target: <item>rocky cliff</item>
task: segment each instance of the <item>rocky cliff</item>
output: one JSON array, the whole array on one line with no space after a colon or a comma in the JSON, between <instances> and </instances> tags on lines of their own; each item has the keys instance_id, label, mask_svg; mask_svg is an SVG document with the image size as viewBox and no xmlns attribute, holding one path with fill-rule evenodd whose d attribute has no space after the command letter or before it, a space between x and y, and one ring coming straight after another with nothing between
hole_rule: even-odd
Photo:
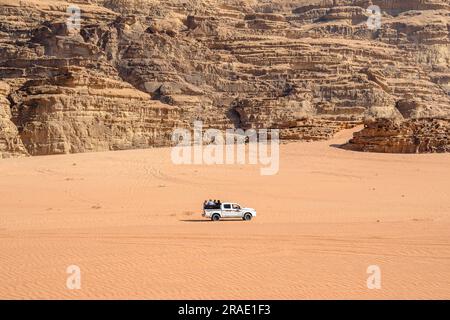
<instances>
[{"instance_id":1,"label":"rocky cliff","mask_svg":"<svg viewBox=\"0 0 450 320\"><path fill-rule=\"evenodd\" d=\"M297 0L95 0L76 1L36 0L0 0L0 79L11 88L1 93L5 96L0 121L9 124L0 126L0 154L29 154L34 155L121 149L168 145L173 127L189 127L194 120L203 120L206 127L221 128L279 128L281 138L310 140L327 139L337 131L363 122L366 117L403 119L418 118L447 118L450 110L450 3L445 0L313 0L309 1ZM382 12L380 28L372 28L367 22L371 14L367 9L373 5L379 6ZM81 11L80 28L73 28L68 19L74 11L70 4ZM1 143L4 136L16 144Z\"/></svg>"},{"instance_id":2,"label":"rocky cliff","mask_svg":"<svg viewBox=\"0 0 450 320\"><path fill-rule=\"evenodd\" d=\"M354 138L344 147L351 150L362 151L388 153L435 153L450 152L450 119L428 118L422 119L410 119L401 121L390 119L380 119L376 121L368 121L363 130L354 134Z\"/></svg>"}]
</instances>

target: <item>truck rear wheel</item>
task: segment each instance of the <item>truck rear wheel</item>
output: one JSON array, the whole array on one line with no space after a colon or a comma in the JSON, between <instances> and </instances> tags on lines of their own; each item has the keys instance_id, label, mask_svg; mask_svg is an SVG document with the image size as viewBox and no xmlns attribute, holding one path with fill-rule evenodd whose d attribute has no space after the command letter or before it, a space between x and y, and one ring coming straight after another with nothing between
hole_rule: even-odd
<instances>
[{"instance_id":1,"label":"truck rear wheel","mask_svg":"<svg viewBox=\"0 0 450 320\"><path fill-rule=\"evenodd\" d=\"M220 219L220 215L216 213L217 214L213 214L211 218L212 221L219 221Z\"/></svg>"},{"instance_id":2,"label":"truck rear wheel","mask_svg":"<svg viewBox=\"0 0 450 320\"><path fill-rule=\"evenodd\" d=\"M252 214L250 213L245 213L243 219L243 220L248 221L250 221L252 218Z\"/></svg>"}]
</instances>

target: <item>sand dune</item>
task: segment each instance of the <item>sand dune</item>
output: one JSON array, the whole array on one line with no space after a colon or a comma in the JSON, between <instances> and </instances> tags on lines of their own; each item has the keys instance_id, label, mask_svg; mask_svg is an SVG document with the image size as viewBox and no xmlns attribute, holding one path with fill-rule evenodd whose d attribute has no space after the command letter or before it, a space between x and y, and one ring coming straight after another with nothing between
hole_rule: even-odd
<instances>
[{"instance_id":1,"label":"sand dune","mask_svg":"<svg viewBox=\"0 0 450 320\"><path fill-rule=\"evenodd\" d=\"M170 149L160 149L9 159L0 161L0 298L87 298L216 299L405 298L450 298L450 154L416 155L366 154L345 151L329 145L345 142L351 132L343 132L332 141L312 143L292 143L281 146L280 174L273 176L260 176L258 166L246 165L224 166L176 166L170 162ZM250 222L236 221L210 222L201 218L200 205L205 198L219 198L238 202L258 209L258 216ZM66 289L66 267L73 264L81 268L82 290ZM366 285L368 265L379 265L382 272L382 289L370 291Z\"/></svg>"}]
</instances>

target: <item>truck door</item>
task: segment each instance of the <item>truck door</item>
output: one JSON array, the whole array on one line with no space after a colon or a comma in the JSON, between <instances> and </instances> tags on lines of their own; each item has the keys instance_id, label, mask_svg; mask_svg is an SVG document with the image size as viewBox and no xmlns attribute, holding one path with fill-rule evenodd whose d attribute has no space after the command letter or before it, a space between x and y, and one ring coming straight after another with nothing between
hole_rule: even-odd
<instances>
[{"instance_id":1,"label":"truck door","mask_svg":"<svg viewBox=\"0 0 450 320\"><path fill-rule=\"evenodd\" d=\"M241 207L239 205L235 204L232 205L233 217L242 217Z\"/></svg>"},{"instance_id":2,"label":"truck door","mask_svg":"<svg viewBox=\"0 0 450 320\"><path fill-rule=\"evenodd\" d=\"M225 217L231 217L233 216L233 212L232 212L233 210L231 204L223 204L222 212L222 216Z\"/></svg>"}]
</instances>

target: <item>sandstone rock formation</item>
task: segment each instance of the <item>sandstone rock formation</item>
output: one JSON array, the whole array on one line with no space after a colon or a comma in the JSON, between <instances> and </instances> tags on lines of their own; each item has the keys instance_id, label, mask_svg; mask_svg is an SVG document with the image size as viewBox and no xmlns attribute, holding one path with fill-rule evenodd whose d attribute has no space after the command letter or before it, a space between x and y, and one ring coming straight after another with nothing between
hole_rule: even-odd
<instances>
[{"instance_id":1,"label":"sandstone rock formation","mask_svg":"<svg viewBox=\"0 0 450 320\"><path fill-rule=\"evenodd\" d=\"M325 140L337 131L361 123L368 116L378 118L446 118L450 112L450 3L445 0L263 0L80 0L76 1L48 0L0 0L0 79L12 87L7 99L11 102L12 120L28 153L34 155L150 147L170 144L171 130L175 127L188 127L196 120L202 120L205 126L219 129L234 128L278 128L282 139ZM370 14L366 9L372 5L378 5L383 12L380 30L371 30L366 23ZM81 10L81 29L71 28L67 21L73 11L67 9L73 4Z\"/></svg>"},{"instance_id":2,"label":"sandstone rock formation","mask_svg":"<svg viewBox=\"0 0 450 320\"><path fill-rule=\"evenodd\" d=\"M376 121L367 122L363 130L354 134L354 138L344 147L352 150L388 153L435 153L450 152L450 119L427 118L421 119L398 120L388 119L380 119Z\"/></svg>"},{"instance_id":3,"label":"sandstone rock formation","mask_svg":"<svg viewBox=\"0 0 450 320\"><path fill-rule=\"evenodd\" d=\"M71 67L67 69L65 73L45 80L30 80L25 83L18 92L14 121L20 129L22 141L27 147L28 152L32 155L57 154L137 148L166 145L171 137L170 132L177 124L179 117L178 111L174 107L162 104L158 101L151 101L149 95L135 89L130 85L118 80L103 78L90 74L87 69Z\"/></svg>"},{"instance_id":4,"label":"sandstone rock formation","mask_svg":"<svg viewBox=\"0 0 450 320\"><path fill-rule=\"evenodd\" d=\"M6 83L0 81L0 158L6 158L20 156L24 156L28 155L27 151L23 145L20 137L19 136L17 128L11 120L11 115L10 104L6 97L8 96L10 88Z\"/></svg>"}]
</instances>

